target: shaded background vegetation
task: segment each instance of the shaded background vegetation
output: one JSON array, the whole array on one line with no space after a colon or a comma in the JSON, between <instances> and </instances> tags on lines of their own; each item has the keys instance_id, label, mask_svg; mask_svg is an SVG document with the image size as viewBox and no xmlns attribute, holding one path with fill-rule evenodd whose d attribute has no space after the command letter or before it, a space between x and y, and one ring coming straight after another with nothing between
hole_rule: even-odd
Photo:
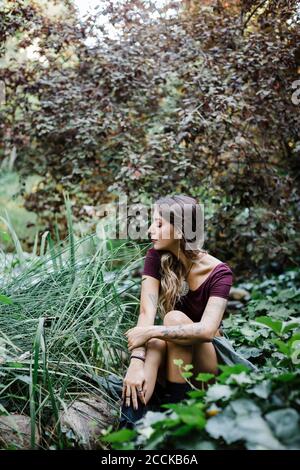
<instances>
[{"instance_id":1,"label":"shaded background vegetation","mask_svg":"<svg viewBox=\"0 0 300 470\"><path fill-rule=\"evenodd\" d=\"M299 209L299 105L292 103L293 83L299 76L299 20L296 1L206 1L168 2L159 10L153 1L102 2L95 14L80 19L72 2L15 1L5 0L1 7L1 80L5 83L6 103L1 108L1 169L14 168L23 178L36 175L38 183L29 191L22 187L26 208L37 214L40 223L53 231L53 213L57 216L63 234L65 228L62 213L64 189L70 192L75 217L88 220L96 205L116 199L121 191L128 195L129 202L148 201L165 193L181 192L197 196L206 208L206 246L214 254L230 263L238 274L271 270L279 272L286 266L298 263L299 243L297 236ZM106 23L114 26L116 34L112 37ZM107 23L98 21L100 13L106 17ZM26 244L34 243L27 237Z\"/></svg>"},{"instance_id":2,"label":"shaded background vegetation","mask_svg":"<svg viewBox=\"0 0 300 470\"><path fill-rule=\"evenodd\" d=\"M140 269L148 242L101 241L95 234L95 226L101 216L99 206L126 194L129 203L149 203L164 194L184 193L197 197L205 207L206 233L205 248L231 266L236 276L223 325L236 349L260 368L251 374L238 367L227 367L213 387L196 391L188 412L184 403L174 407L175 415L160 415L155 424L149 414L144 424L155 428L155 434L135 432L107 439L118 448L136 448L139 444L154 448L266 448L300 449L299 398L299 208L299 81L300 65L298 1L276 0L217 0L157 2L132 0L101 1L95 11L82 18L73 1L5 0L0 4L0 299L0 424L11 413L25 414L29 420L30 447L61 448L83 445L75 434L63 429L62 409L89 397L93 409L100 410L100 429L118 415L119 401L108 394L103 378L108 374L120 382L129 359L123 332L135 324L139 308ZM25 447L7 438L9 446ZM105 409L93 401L100 398ZM94 419L90 408L86 419ZM35 438L35 425L41 435ZM207 373L199 381L208 380Z\"/></svg>"}]
</instances>

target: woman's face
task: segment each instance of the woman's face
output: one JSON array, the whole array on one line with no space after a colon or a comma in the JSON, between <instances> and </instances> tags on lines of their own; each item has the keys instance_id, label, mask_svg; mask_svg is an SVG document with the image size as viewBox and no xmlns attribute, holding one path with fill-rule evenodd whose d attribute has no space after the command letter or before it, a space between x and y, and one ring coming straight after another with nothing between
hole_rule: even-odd
<instances>
[{"instance_id":1,"label":"woman's face","mask_svg":"<svg viewBox=\"0 0 300 470\"><path fill-rule=\"evenodd\" d=\"M177 246L180 240L174 238L174 226L161 216L157 207L155 207L153 213L153 220L151 225L148 230L152 242L155 249L168 250Z\"/></svg>"}]
</instances>

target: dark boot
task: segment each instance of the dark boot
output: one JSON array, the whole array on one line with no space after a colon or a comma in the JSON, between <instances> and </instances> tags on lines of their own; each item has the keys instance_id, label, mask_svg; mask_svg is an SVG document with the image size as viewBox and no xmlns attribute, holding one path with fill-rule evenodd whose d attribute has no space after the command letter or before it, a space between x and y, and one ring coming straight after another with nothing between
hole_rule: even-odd
<instances>
[{"instance_id":1,"label":"dark boot","mask_svg":"<svg viewBox=\"0 0 300 470\"><path fill-rule=\"evenodd\" d=\"M146 406L139 401L138 402L138 408L136 411L131 404L128 408L123 404L121 408L121 412L119 424L119 430L125 427L131 429L134 427L134 423L145 415L147 411L159 411L161 405L165 394L165 388L157 381L152 395Z\"/></svg>"},{"instance_id":2,"label":"dark boot","mask_svg":"<svg viewBox=\"0 0 300 470\"><path fill-rule=\"evenodd\" d=\"M147 411L148 407L140 403L138 404L138 408L136 411L131 404L129 407L124 404L122 404L121 410L121 414L119 424L119 429L125 428L132 429L133 429L135 422L142 418L145 414Z\"/></svg>"},{"instance_id":3,"label":"dark boot","mask_svg":"<svg viewBox=\"0 0 300 470\"><path fill-rule=\"evenodd\" d=\"M177 403L183 400L188 397L187 393L188 391L192 390L192 388L188 382L180 383L175 382L171 382L167 380L166 383L165 395L164 399L164 403Z\"/></svg>"}]
</instances>

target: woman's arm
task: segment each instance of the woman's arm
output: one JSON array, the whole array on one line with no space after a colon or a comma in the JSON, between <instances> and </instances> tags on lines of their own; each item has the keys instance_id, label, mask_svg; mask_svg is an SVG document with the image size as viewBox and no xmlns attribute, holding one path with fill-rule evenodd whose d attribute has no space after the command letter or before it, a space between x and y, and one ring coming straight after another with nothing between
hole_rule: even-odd
<instances>
[{"instance_id":1,"label":"woman's arm","mask_svg":"<svg viewBox=\"0 0 300 470\"><path fill-rule=\"evenodd\" d=\"M210 296L200 322L191 323L191 324L171 326L155 326L155 325L144 328L137 327L129 330L124 334L128 337L128 345L130 350L152 338L164 339L182 345L190 345L199 342L211 342L215 335L218 329L227 305L227 299L215 296Z\"/></svg>"},{"instance_id":2,"label":"woman's arm","mask_svg":"<svg viewBox=\"0 0 300 470\"><path fill-rule=\"evenodd\" d=\"M140 313L138 318L137 327L147 328L154 325L158 302L159 280L147 275L143 275L142 278L141 292L140 303ZM142 345L131 349L132 354L136 353L140 356L145 356L146 349L146 345ZM134 358L130 361L142 362L138 359L134 359Z\"/></svg>"},{"instance_id":3,"label":"woman's arm","mask_svg":"<svg viewBox=\"0 0 300 470\"><path fill-rule=\"evenodd\" d=\"M204 342L211 342L217 331L221 322L228 301L225 298L210 296L200 322L195 322L191 324L171 326L153 326L151 330L152 337L155 337L167 340L178 344L185 345L193 344L199 341Z\"/></svg>"}]
</instances>

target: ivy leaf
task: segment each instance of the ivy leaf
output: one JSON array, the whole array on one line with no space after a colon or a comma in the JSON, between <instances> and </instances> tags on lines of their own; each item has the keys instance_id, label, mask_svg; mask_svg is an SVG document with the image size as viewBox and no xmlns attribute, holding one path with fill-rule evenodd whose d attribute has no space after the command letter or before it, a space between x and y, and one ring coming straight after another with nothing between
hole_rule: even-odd
<instances>
[{"instance_id":1,"label":"ivy leaf","mask_svg":"<svg viewBox=\"0 0 300 470\"><path fill-rule=\"evenodd\" d=\"M222 399L228 399L232 395L233 391L229 385L215 384L208 389L206 397L208 402L209 401L216 401Z\"/></svg>"},{"instance_id":2,"label":"ivy leaf","mask_svg":"<svg viewBox=\"0 0 300 470\"><path fill-rule=\"evenodd\" d=\"M122 429L122 430L111 433L108 435L102 437L101 439L106 442L113 443L121 443L132 440L137 434L138 433L134 430L126 429Z\"/></svg>"},{"instance_id":3,"label":"ivy leaf","mask_svg":"<svg viewBox=\"0 0 300 470\"><path fill-rule=\"evenodd\" d=\"M179 366L179 367L183 365L184 363L182 359L174 359L173 361L174 365Z\"/></svg>"},{"instance_id":4,"label":"ivy leaf","mask_svg":"<svg viewBox=\"0 0 300 470\"><path fill-rule=\"evenodd\" d=\"M270 380L263 380L263 381L256 385L252 388L247 391L254 393L257 396L264 399L268 398L269 394L270 395L272 388L272 384Z\"/></svg>"},{"instance_id":5,"label":"ivy leaf","mask_svg":"<svg viewBox=\"0 0 300 470\"><path fill-rule=\"evenodd\" d=\"M289 355L289 351L290 349L288 345L283 341L279 339L275 339L270 341L272 342L272 343L278 346L279 351L285 355L287 356Z\"/></svg>"},{"instance_id":6,"label":"ivy leaf","mask_svg":"<svg viewBox=\"0 0 300 470\"><path fill-rule=\"evenodd\" d=\"M219 364L219 368L223 371L218 377L218 381L223 384L227 382L228 377L233 374L238 374L242 372L249 372L249 371L248 367L242 364L236 364L232 366L224 365Z\"/></svg>"},{"instance_id":7,"label":"ivy leaf","mask_svg":"<svg viewBox=\"0 0 300 470\"><path fill-rule=\"evenodd\" d=\"M266 414L265 419L269 422L277 437L283 441L288 442L292 438L300 434L300 429L299 425L300 421L300 417L296 410L289 408L285 408L287 409L276 410Z\"/></svg>"},{"instance_id":8,"label":"ivy leaf","mask_svg":"<svg viewBox=\"0 0 300 470\"><path fill-rule=\"evenodd\" d=\"M182 377L187 378L189 378L193 376L193 373L191 372L183 372L181 373Z\"/></svg>"},{"instance_id":9,"label":"ivy leaf","mask_svg":"<svg viewBox=\"0 0 300 470\"><path fill-rule=\"evenodd\" d=\"M292 320L284 323L284 325L282 331L283 334L286 333L291 330L298 328L300 325L300 319L294 319Z\"/></svg>"},{"instance_id":10,"label":"ivy leaf","mask_svg":"<svg viewBox=\"0 0 300 470\"><path fill-rule=\"evenodd\" d=\"M266 316L256 317L255 322L253 319L252 323L257 323L262 324L266 326L276 333L276 334L280 334L282 332L283 322L282 322L278 320L274 320L271 318Z\"/></svg>"},{"instance_id":11,"label":"ivy leaf","mask_svg":"<svg viewBox=\"0 0 300 470\"><path fill-rule=\"evenodd\" d=\"M274 380L277 380L283 382L288 382L294 380L296 376L296 374L294 373L286 372L288 373L284 373L276 377L274 377Z\"/></svg>"},{"instance_id":12,"label":"ivy leaf","mask_svg":"<svg viewBox=\"0 0 300 470\"><path fill-rule=\"evenodd\" d=\"M186 424L195 426L201 429L205 427L206 421L205 417L204 412L197 407L195 406L191 406L181 405L176 408L176 412L180 419Z\"/></svg>"},{"instance_id":13,"label":"ivy leaf","mask_svg":"<svg viewBox=\"0 0 300 470\"><path fill-rule=\"evenodd\" d=\"M262 418L260 409L253 401L245 399L238 399L228 405L223 412L209 419L206 426L206 430L210 435L216 439L221 437L229 444L240 440L244 441L247 448L250 449L258 447L265 449L270 450L284 449L284 447L273 434L271 429L265 420Z\"/></svg>"},{"instance_id":14,"label":"ivy leaf","mask_svg":"<svg viewBox=\"0 0 300 470\"><path fill-rule=\"evenodd\" d=\"M199 373L195 379L195 380L199 381L206 382L210 380L215 377L215 375L210 373Z\"/></svg>"},{"instance_id":15,"label":"ivy leaf","mask_svg":"<svg viewBox=\"0 0 300 470\"><path fill-rule=\"evenodd\" d=\"M263 352L260 348L243 346L239 348L237 348L237 352L243 356L247 359L248 359L251 357L259 357Z\"/></svg>"}]
</instances>

